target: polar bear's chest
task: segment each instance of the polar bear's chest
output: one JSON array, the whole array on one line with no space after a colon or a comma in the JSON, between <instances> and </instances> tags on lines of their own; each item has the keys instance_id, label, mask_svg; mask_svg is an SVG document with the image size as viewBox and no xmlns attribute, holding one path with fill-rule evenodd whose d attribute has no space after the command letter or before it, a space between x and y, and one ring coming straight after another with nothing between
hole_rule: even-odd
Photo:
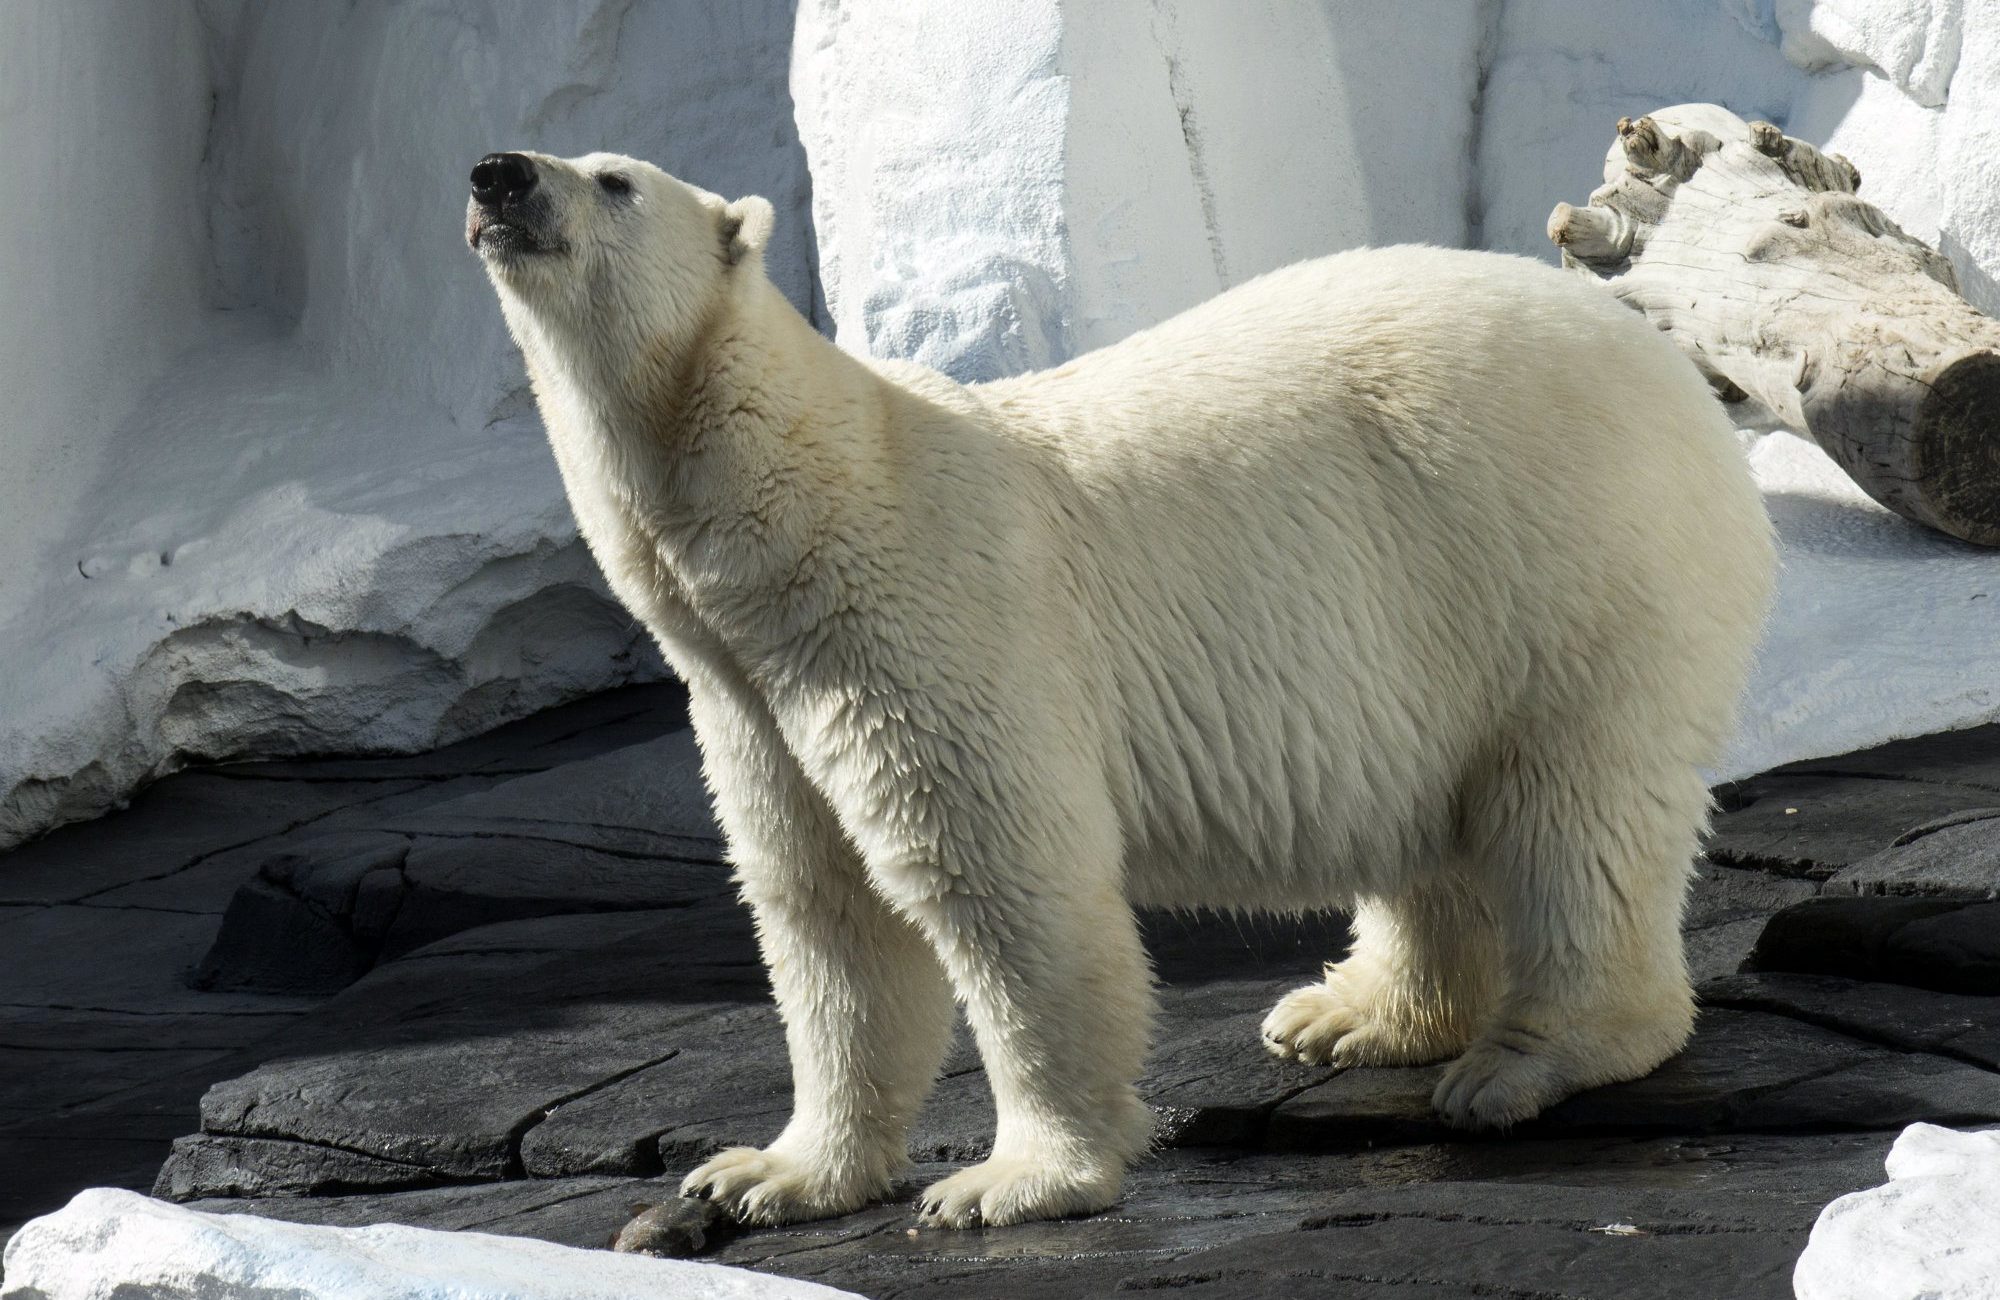
<instances>
[{"instance_id":1,"label":"polar bear's chest","mask_svg":"<svg viewBox=\"0 0 2000 1300\"><path fill-rule=\"evenodd\" d=\"M551 446L577 526L615 595L657 638L684 633L695 618L682 583L661 552L654 501L659 468L581 411L557 407L546 421Z\"/></svg>"},{"instance_id":2,"label":"polar bear's chest","mask_svg":"<svg viewBox=\"0 0 2000 1300\"><path fill-rule=\"evenodd\" d=\"M574 516L614 595L650 632L683 679L725 660L734 672L763 655L782 635L784 603L767 598L772 568L795 571L768 532L749 526L730 502L713 500L659 445L580 421L549 421L550 438Z\"/></svg>"}]
</instances>

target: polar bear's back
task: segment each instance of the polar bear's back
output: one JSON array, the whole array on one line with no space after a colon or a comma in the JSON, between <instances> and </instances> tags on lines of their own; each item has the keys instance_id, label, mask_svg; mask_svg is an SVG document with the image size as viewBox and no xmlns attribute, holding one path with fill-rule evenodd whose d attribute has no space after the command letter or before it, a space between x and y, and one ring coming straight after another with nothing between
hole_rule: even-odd
<instances>
[{"instance_id":1,"label":"polar bear's back","mask_svg":"<svg viewBox=\"0 0 2000 1300\"><path fill-rule=\"evenodd\" d=\"M1199 460L1250 443L1305 437L1323 452L1332 443L1384 451L1439 470L1455 465L1460 484L1486 451L1593 457L1600 448L1642 461L1650 450L1708 440L1727 425L1693 368L1663 336L1599 288L1543 264L1508 255L1411 246L1354 251L1296 264L1259 277L1132 337L1053 369L990 385L985 390L1062 431L1079 475L1113 477L1136 461ZM1664 400L1674 411L1642 445L1633 445L1620 421ZM1509 408L1481 398L1480 390L1536 394L1560 407Z\"/></svg>"},{"instance_id":2,"label":"polar bear's back","mask_svg":"<svg viewBox=\"0 0 2000 1300\"><path fill-rule=\"evenodd\" d=\"M1135 895L1201 902L1197 845L1262 861L1273 897L1296 896L1313 855L1342 844L1351 860L1336 891L1367 891L1366 863L1436 850L1466 766L1537 717L1602 701L1678 762L1715 762L1760 623L1771 567L1768 525L1729 424L1701 378L1665 337L1601 290L1526 259L1424 247L1346 253L1273 272L1125 341L1050 371L987 387L987 400L1063 462L1068 526L1123 729L1111 748L1130 757L1128 827Z\"/></svg>"}]
</instances>

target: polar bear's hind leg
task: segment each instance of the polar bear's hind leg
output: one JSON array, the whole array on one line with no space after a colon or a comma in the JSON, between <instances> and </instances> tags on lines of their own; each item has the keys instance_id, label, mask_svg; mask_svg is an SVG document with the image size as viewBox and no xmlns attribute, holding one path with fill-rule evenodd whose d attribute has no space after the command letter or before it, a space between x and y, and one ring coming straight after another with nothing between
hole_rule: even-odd
<instances>
[{"instance_id":1,"label":"polar bear's hind leg","mask_svg":"<svg viewBox=\"0 0 2000 1300\"><path fill-rule=\"evenodd\" d=\"M1682 1048L1692 1029L1694 1010L1679 923L1707 794L1692 766L1645 760L1611 747L1570 743L1509 756L1481 814L1479 833L1498 921L1504 993L1484 1031L1445 1072L1434 1093L1434 1104L1445 1121L1465 1129L1506 1128L1583 1089L1642 1077Z\"/></svg>"}]
</instances>

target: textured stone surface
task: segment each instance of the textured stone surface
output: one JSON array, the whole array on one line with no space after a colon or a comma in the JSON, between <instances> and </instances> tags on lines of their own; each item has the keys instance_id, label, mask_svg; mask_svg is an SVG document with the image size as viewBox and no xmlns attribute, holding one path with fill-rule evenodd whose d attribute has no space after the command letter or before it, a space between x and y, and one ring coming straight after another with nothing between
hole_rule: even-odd
<instances>
[{"instance_id":1,"label":"textured stone surface","mask_svg":"<svg viewBox=\"0 0 2000 1300\"><path fill-rule=\"evenodd\" d=\"M1989 900L2000 894L2000 809L1981 808L1960 812L1928 822L1903 833L1887 848L1840 869L1828 880L1828 890L1864 894L1901 894Z\"/></svg>"},{"instance_id":2,"label":"textured stone surface","mask_svg":"<svg viewBox=\"0 0 2000 1300\"><path fill-rule=\"evenodd\" d=\"M653 1173L689 1166L724 1144L768 1141L789 1115L789 1060L744 909L720 895L688 908L517 921L470 931L388 963L261 1047L268 1062L210 1090L201 1103L201 1133L177 1144L157 1189L174 1196L306 1194L365 1187L418 1186L453 1180ZM1329 1077L1329 1072L1275 1062L1262 1049L1256 1026L1272 1002L1341 948L1336 921L1248 925L1157 916L1148 921L1164 978L1159 1043L1141 1089L1164 1112L1163 1140L1175 1144L1247 1141L1286 1094ZM975 1159L990 1147L994 1114L976 1054L963 1038L910 1138L914 1158Z\"/></svg>"},{"instance_id":3,"label":"textured stone surface","mask_svg":"<svg viewBox=\"0 0 2000 1300\"><path fill-rule=\"evenodd\" d=\"M378 971L265 1045L273 1058L248 1074L213 1087L201 1103L203 1137L178 1147L160 1185L184 1194L208 1193L215 1178L267 1192L314 1192L346 1181L355 1154L403 1167L406 1185L523 1173L522 1139L554 1112L631 1076L674 1062L689 1040L713 1028L732 1007L760 1004L768 995L744 914L733 903L721 901L687 912L631 913L605 926L588 917L561 917L492 926L493 948L478 943L489 931L473 931L447 953L424 949ZM557 1154L549 1172L649 1172L648 1115L637 1111L625 1117L635 1127L621 1151ZM265 1148L236 1138L276 1138L285 1144L279 1165L257 1164ZM326 1152L324 1168L293 1147L295 1143ZM205 1149L212 1135L245 1164Z\"/></svg>"},{"instance_id":4,"label":"textured stone surface","mask_svg":"<svg viewBox=\"0 0 2000 1300\"><path fill-rule=\"evenodd\" d=\"M2000 725L1888 744L1861 753L1788 765L1722 788L1707 854L1715 862L1821 881L1892 846L1906 834L1937 820L2000 803Z\"/></svg>"},{"instance_id":5,"label":"textured stone surface","mask_svg":"<svg viewBox=\"0 0 2000 1300\"><path fill-rule=\"evenodd\" d=\"M1949 998L1902 986L1763 974L1722 977L1705 987L1710 1003L1690 1050L1645 1080L1586 1093L1503 1139L1470 1139L1443 1131L1428 1111L1436 1070L1358 1070L1336 1076L1271 1061L1255 1043L1256 1018L1337 935L1156 916L1146 927L1165 980L1161 1034L1144 1088L1165 1113L1163 1153L1135 1169L1124 1204L1090 1220L966 1235L909 1232L903 1200L826 1225L741 1234L714 1257L841 1284L871 1295L1097 1295L1121 1286L1243 1295L1377 1283L1421 1294L1484 1294L1503 1280L1529 1294L1780 1295L1812 1217L1826 1200L1867 1183L1891 1128L1920 1117L1960 1124L2000 1122L2000 1082L1978 1045L2000 1032L2000 999ZM665 1029L675 1054L621 1074L645 1050L602 1025L668 1025L713 973L686 971L674 1002L648 991L654 950L674 926L707 924L702 908L647 914L560 917L473 930L384 966L313 1017L327 1055L383 1082L329 1095L324 1064L284 1060L214 1091L203 1109L207 1134L186 1140L162 1177L162 1192L242 1194L256 1211L350 1223L376 1214L600 1245L638 1202L659 1203L682 1171L721 1142L768 1140L787 1116L788 1077L779 1026L761 998L719 1003ZM919 1172L902 1193L984 1151L992 1118L976 1058L962 1043L911 1141ZM406 1191L382 1182L339 1186L356 1175L350 1153L329 1158L309 1199L256 1199L257 1179L283 1176L295 1152L232 1135L254 1114L349 1150L401 1153ZM552 1033L572 1047L562 1075L536 1085L553 1096L588 1074L605 1081L553 1107L489 1082L487 1052L519 1051L524 1084L540 1078ZM1766 894L1728 870L1704 876L1689 920L1738 917ZM481 1135L492 1167L505 1161L504 1135L529 1116L507 1179L480 1171L427 1123L437 1114ZM515 999L502 1040L468 1026L463 1008L494 984ZM375 1043L374 1024L399 1026L408 1043ZM421 1187L444 1176L493 1179L479 1186ZM548 1024L548 1001L566 987L564 1022ZM376 1045L350 1054L337 1040L357 1032ZM622 985L619 1021L597 1002ZM435 1005L406 1000L424 986L440 994ZM452 1043L450 1075L431 1044ZM1779 880L1773 906L1802 885Z\"/></svg>"},{"instance_id":6,"label":"textured stone surface","mask_svg":"<svg viewBox=\"0 0 2000 1300\"><path fill-rule=\"evenodd\" d=\"M1205 1149L1169 1150L1139 1164L1118 1207L1088 1219L964 1233L916 1229L901 1201L837 1220L741 1234L704 1257L818 1280L878 1297L1095 1297L1115 1292L1199 1288L1198 1294L1265 1298L1276 1295L1559 1296L1787 1297L1790 1268L1821 1205L1878 1179L1887 1133L1713 1139L1609 1137L1365 1147L1339 1154ZM672 1194L669 1180L592 1179L495 1184L321 1199L199 1202L196 1207L338 1223L397 1221L531 1235L572 1245L598 1245L639 1204ZM908 1191L955 1167L918 1167ZM1512 1270L1497 1287L1496 1256Z\"/></svg>"},{"instance_id":7,"label":"textured stone surface","mask_svg":"<svg viewBox=\"0 0 2000 1300\"><path fill-rule=\"evenodd\" d=\"M385 759L287 760L186 773L156 783L118 814L58 831L0 857L0 1132L0 1234L91 1183L149 1187L173 1139L191 1132L199 1097L215 1080L239 1075L267 1058L257 1045L319 1003L317 998L191 989L186 979L213 940L224 909L259 866L302 838L331 830L370 833L393 817L503 781L612 752L685 726L684 696L674 685L611 692L427 754Z\"/></svg>"},{"instance_id":8,"label":"textured stone surface","mask_svg":"<svg viewBox=\"0 0 2000 1300\"><path fill-rule=\"evenodd\" d=\"M1687 1049L1644 1079L1581 1093L1515 1130L1516 1135L1537 1136L1548 1133L1683 1133L1873 1130L1927 1116L1962 1123L2000 1121L2000 1074L1957 1059L1887 1049L1839 1032L1775 1015L1726 1009L1705 1010ZM1430 1112L1429 1097L1439 1071L1433 1070L1354 1070L1308 1089L1276 1108L1265 1141L1291 1149L1346 1149L1362 1143L1449 1137Z\"/></svg>"},{"instance_id":9,"label":"textured stone surface","mask_svg":"<svg viewBox=\"0 0 2000 1300\"><path fill-rule=\"evenodd\" d=\"M700 783L698 749L686 729L385 817L382 830L332 832L303 837L263 859L256 877L239 888L197 976L203 987L328 994L347 985L380 961L465 929L501 921L573 912L637 910L686 905L727 892L719 839Z\"/></svg>"},{"instance_id":10,"label":"textured stone surface","mask_svg":"<svg viewBox=\"0 0 2000 1300\"><path fill-rule=\"evenodd\" d=\"M1736 972L1749 956L1772 912L1815 896L1816 886L1812 882L1749 869L1728 867L1698 862L1683 921L1691 976L1697 984L1712 977Z\"/></svg>"},{"instance_id":11,"label":"textured stone surface","mask_svg":"<svg viewBox=\"0 0 2000 1300\"><path fill-rule=\"evenodd\" d=\"M1903 985L1866 982L1835 976L1789 973L1748 973L1714 979L1699 987L1704 1006L1771 1012L1899 1050L1934 1053L2000 1071L2000 998L1942 994Z\"/></svg>"}]
</instances>

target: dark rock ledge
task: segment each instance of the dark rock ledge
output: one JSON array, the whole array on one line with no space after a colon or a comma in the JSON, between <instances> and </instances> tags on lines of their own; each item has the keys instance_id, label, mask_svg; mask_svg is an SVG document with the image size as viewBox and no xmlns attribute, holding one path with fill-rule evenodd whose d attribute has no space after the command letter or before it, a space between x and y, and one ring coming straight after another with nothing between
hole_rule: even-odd
<instances>
[{"instance_id":1,"label":"dark rock ledge","mask_svg":"<svg viewBox=\"0 0 2000 1300\"><path fill-rule=\"evenodd\" d=\"M130 811L0 858L0 924L39 956L0 975L1 1151L22 1174L4 1210L25 1218L87 1183L136 1182L205 1207L348 1225L386 1219L602 1246L637 1205L670 1199L679 1173L720 1144L768 1139L788 1113L789 1069L746 917L733 900L676 702L666 689L607 697L429 757L255 765L163 781ZM1145 929L1163 980L1162 1028L1144 1088L1161 1116L1161 1151L1135 1169L1121 1206L1086 1220L959 1234L914 1229L906 1202L924 1182L984 1153L992 1116L976 1055L961 1041L910 1143L918 1168L901 1201L826 1224L727 1236L709 1257L831 1282L873 1296L1064 1296L1159 1290L1210 1296L1783 1296L1812 1218L1830 1198L1879 1181L1888 1141L1909 1121L2000 1125L2000 767L2000 729L1985 728L1782 769L1730 787L1686 920L1705 1011L1690 1050L1647 1079L1583 1094L1504 1138L1445 1133L1427 1111L1435 1069L1322 1071L1273 1063L1256 1042L1262 1012L1342 946L1337 918L1292 924L1148 916Z\"/></svg>"}]
</instances>

